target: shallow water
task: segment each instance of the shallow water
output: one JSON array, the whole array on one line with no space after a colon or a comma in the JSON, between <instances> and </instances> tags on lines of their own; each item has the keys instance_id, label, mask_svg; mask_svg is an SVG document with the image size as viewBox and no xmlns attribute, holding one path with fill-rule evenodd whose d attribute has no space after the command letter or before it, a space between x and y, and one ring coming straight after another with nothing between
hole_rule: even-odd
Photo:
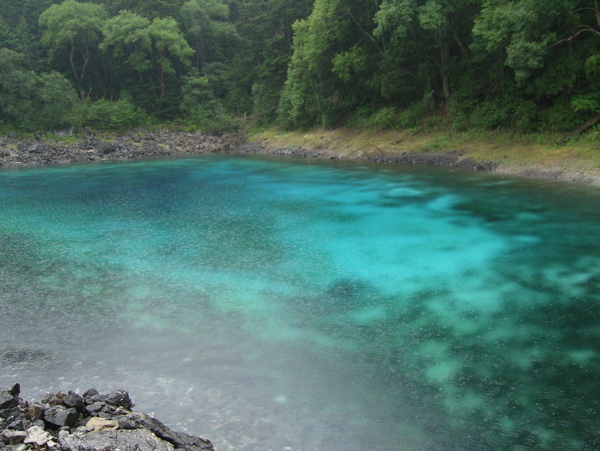
<instances>
[{"instance_id":1,"label":"shallow water","mask_svg":"<svg viewBox=\"0 0 600 451\"><path fill-rule=\"evenodd\" d=\"M435 169L260 158L214 157L205 158L0 171L0 386L20 381L25 397L38 399L45 391L127 388L139 409L150 412L170 426L212 439L218 450L513 450L591 450L600 447L600 320L600 192L593 188Z\"/></svg>"}]
</instances>

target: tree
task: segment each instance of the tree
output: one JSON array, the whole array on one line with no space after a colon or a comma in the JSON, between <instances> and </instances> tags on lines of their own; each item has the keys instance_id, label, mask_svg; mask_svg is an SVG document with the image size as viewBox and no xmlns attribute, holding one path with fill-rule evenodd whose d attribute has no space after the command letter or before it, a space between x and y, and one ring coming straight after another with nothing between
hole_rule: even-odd
<instances>
[{"instance_id":1,"label":"tree","mask_svg":"<svg viewBox=\"0 0 600 451\"><path fill-rule=\"evenodd\" d=\"M152 68L157 69L160 86L160 99L164 98L166 93L165 78L166 74L175 74L175 64L179 63L185 67L189 67L191 58L194 52L184 38L176 21L170 18L162 19L158 18L151 21L130 11L122 11L119 15L109 20L103 28L105 39L100 46L104 51L112 47L114 56L118 58L125 58L128 65L140 74Z\"/></svg>"},{"instance_id":2,"label":"tree","mask_svg":"<svg viewBox=\"0 0 600 451\"><path fill-rule=\"evenodd\" d=\"M233 15L239 37L233 50L236 58L230 57L233 77L229 91L229 106L239 113L253 112L253 121L274 121L282 89L285 82L291 57L294 34L292 25L298 20L306 19L311 13L313 0L246 0L232 4Z\"/></svg>"},{"instance_id":3,"label":"tree","mask_svg":"<svg viewBox=\"0 0 600 451\"><path fill-rule=\"evenodd\" d=\"M352 4L338 0L316 0L311 15L305 20L298 21L293 25L294 32L293 55L289 64L288 77L284 86L278 111L280 120L289 127L300 127L316 124L331 126L342 118L348 107L340 79L333 71L333 66L336 55L345 51L362 38L357 35L363 34L356 24L351 9Z\"/></svg>"},{"instance_id":4,"label":"tree","mask_svg":"<svg viewBox=\"0 0 600 451\"><path fill-rule=\"evenodd\" d=\"M552 46L557 40L556 30L560 29L562 18L567 18L570 14L570 0L484 0L481 14L475 22L473 33L476 39L476 46L483 48L489 53L504 55L504 65L512 69L517 82L521 83L543 67L552 50Z\"/></svg>"},{"instance_id":5,"label":"tree","mask_svg":"<svg viewBox=\"0 0 600 451\"><path fill-rule=\"evenodd\" d=\"M149 32L150 20L126 10L121 12L116 16L107 21L102 29L104 39L100 45L100 49L104 51L112 47L113 51L113 55L119 59L124 59L130 67L141 75L145 71L151 67L150 57L152 52L152 41Z\"/></svg>"},{"instance_id":6,"label":"tree","mask_svg":"<svg viewBox=\"0 0 600 451\"><path fill-rule=\"evenodd\" d=\"M228 22L229 16L229 6L220 0L191 0L186 2L182 8L181 13L182 21L195 47L195 67L200 70L205 63L208 62L210 57L218 53L217 43L237 37L236 27L233 23Z\"/></svg>"},{"instance_id":7,"label":"tree","mask_svg":"<svg viewBox=\"0 0 600 451\"><path fill-rule=\"evenodd\" d=\"M0 49L0 116L22 129L29 130L60 128L72 124L74 111L78 103L76 94L72 86L67 79L57 72L52 72L39 75L33 71L26 68L27 64L26 57L22 54L6 49Z\"/></svg>"},{"instance_id":8,"label":"tree","mask_svg":"<svg viewBox=\"0 0 600 451\"><path fill-rule=\"evenodd\" d=\"M179 61L184 67L189 67L191 58L194 52L192 48L188 45L182 34L176 21L170 18L162 19L153 19L153 21L148 29L149 34L153 42L154 48L157 54L156 60L159 68L159 78L161 86L161 92L160 99L164 98L165 92L165 74L175 74L175 68L174 63Z\"/></svg>"},{"instance_id":9,"label":"tree","mask_svg":"<svg viewBox=\"0 0 600 451\"><path fill-rule=\"evenodd\" d=\"M579 12L584 12L588 13L586 18L578 23L578 29L575 33L568 37L560 40L555 45L570 41L575 38L581 34L586 32L590 32L600 37L600 4L597 0L593 0L593 5L591 6L579 8L574 11ZM592 24L585 24L586 21ZM590 20L592 16L594 20Z\"/></svg>"},{"instance_id":10,"label":"tree","mask_svg":"<svg viewBox=\"0 0 600 451\"><path fill-rule=\"evenodd\" d=\"M173 18L177 18L180 10L185 0L102 0L102 1L114 16L125 9L150 19L170 17Z\"/></svg>"},{"instance_id":11,"label":"tree","mask_svg":"<svg viewBox=\"0 0 600 451\"><path fill-rule=\"evenodd\" d=\"M42 37L42 43L48 47L55 58L66 46L69 51L69 60L75 82L80 87L92 54L96 49L101 37L101 29L107 14L103 6L90 3L79 3L74 0L65 0L61 5L53 5L40 15L39 24L45 28Z\"/></svg>"},{"instance_id":12,"label":"tree","mask_svg":"<svg viewBox=\"0 0 600 451\"><path fill-rule=\"evenodd\" d=\"M374 31L374 35L383 40L388 40L387 48L404 45L404 41L410 32L413 38L418 37L421 49L427 56L429 48L439 55L435 58L438 62L438 76L441 86L442 95L446 103L450 100L451 90L452 60L454 55L458 54L463 58L467 57L466 47L461 36L464 30L470 30L468 18L473 17L473 12L468 6L474 2L467 0L384 0L375 17L377 27ZM463 23L466 16L467 26Z\"/></svg>"}]
</instances>

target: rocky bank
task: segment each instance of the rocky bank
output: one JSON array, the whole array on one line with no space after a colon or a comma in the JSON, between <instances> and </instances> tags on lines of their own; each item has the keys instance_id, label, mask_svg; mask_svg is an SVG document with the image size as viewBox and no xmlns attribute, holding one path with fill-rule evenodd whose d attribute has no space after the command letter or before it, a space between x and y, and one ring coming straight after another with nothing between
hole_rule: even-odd
<instances>
[{"instance_id":1,"label":"rocky bank","mask_svg":"<svg viewBox=\"0 0 600 451\"><path fill-rule=\"evenodd\" d=\"M490 161L478 161L472 158L465 158L464 152L457 151L443 153L431 152L405 152L397 154L362 155L359 159L366 161L389 163L418 165L444 167L449 168L457 168L480 171L493 171L498 167L498 163ZM298 146L283 148L272 147L267 141L255 143L246 143L237 149L235 153L248 154L264 154L305 158L338 159L351 159L344 155L326 149L316 150L309 149L302 146Z\"/></svg>"},{"instance_id":2,"label":"rocky bank","mask_svg":"<svg viewBox=\"0 0 600 451\"><path fill-rule=\"evenodd\" d=\"M19 383L14 386L0 389L0 451L46 450L51 451L166 451L177 450L200 451L214 451L213 445L208 440L183 433L175 432L156 419L140 412L133 411L133 404L127 392L122 390L103 395L94 389L87 390L83 395L70 391L66 393L61 392L46 395L39 403L28 402L19 397L20 391Z\"/></svg>"},{"instance_id":3,"label":"rocky bank","mask_svg":"<svg viewBox=\"0 0 600 451\"><path fill-rule=\"evenodd\" d=\"M70 132L62 132L49 136L40 135L27 139L12 133L0 139L0 168L10 168L43 165L59 165L77 163L148 158L173 157L214 153L259 154L306 158L355 160L389 163L419 165L501 173L536 178L600 185L600 173L597 162L573 159L552 163L545 160L548 155L539 155L544 161L524 163L517 163L506 155L498 160L483 160L470 157L469 150L436 151L389 148L382 150L373 145L357 149L348 144L342 149L327 145L339 140L322 136L319 144L289 146L267 138L254 142L248 142L243 132L217 136L196 132L173 131L166 128L152 131L138 128L121 135L108 137L92 130L86 130L77 138Z\"/></svg>"},{"instance_id":4,"label":"rocky bank","mask_svg":"<svg viewBox=\"0 0 600 451\"><path fill-rule=\"evenodd\" d=\"M80 140L65 133L64 141L59 137L47 138L40 135L33 139L23 139L14 134L0 138L0 167L8 168L38 165L84 163L89 162L190 155L229 151L238 147L244 142L243 136L239 134L228 134L220 136L207 135L199 132L190 133L165 130L152 131L137 129L111 139L107 139L91 130L84 132Z\"/></svg>"},{"instance_id":5,"label":"rocky bank","mask_svg":"<svg viewBox=\"0 0 600 451\"><path fill-rule=\"evenodd\" d=\"M339 159L345 156L322 150L313 150L300 146L281 148L271 146L268 142L248 143L242 134L227 134L220 136L207 135L200 132L193 133L167 130L152 131L137 129L109 140L103 139L92 131L85 132L81 141L72 144L56 139L45 139L42 135L35 140L20 139L15 135L7 137L0 137L0 166L5 168L54 164L56 165L88 162L193 155L212 153L264 154L305 158ZM497 165L492 162L481 162L468 158L464 158L460 151L441 153L424 153L410 152L388 155L369 155L362 158L367 161L449 167L483 171L493 171Z\"/></svg>"}]
</instances>

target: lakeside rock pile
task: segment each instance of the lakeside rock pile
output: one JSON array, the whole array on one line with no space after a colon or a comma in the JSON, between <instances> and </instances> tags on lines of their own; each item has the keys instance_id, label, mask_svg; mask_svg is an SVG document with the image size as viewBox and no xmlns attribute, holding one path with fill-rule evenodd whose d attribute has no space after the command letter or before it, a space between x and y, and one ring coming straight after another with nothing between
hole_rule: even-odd
<instances>
[{"instance_id":1,"label":"lakeside rock pile","mask_svg":"<svg viewBox=\"0 0 600 451\"><path fill-rule=\"evenodd\" d=\"M227 134L220 136L207 135L199 132L190 133L164 130L151 132L144 129L137 129L108 141L96 136L93 131L86 132L80 142L73 144L54 139L45 139L40 135L36 141L22 140L15 136L7 137L0 137L0 167L16 167L55 164L66 164L110 160L123 160L137 158L147 158L218 152L226 152L240 145L244 140L240 134Z\"/></svg>"},{"instance_id":2,"label":"lakeside rock pile","mask_svg":"<svg viewBox=\"0 0 600 451\"><path fill-rule=\"evenodd\" d=\"M170 451L178 449L192 451L215 451L210 441L183 433L175 432L157 420L143 413L132 411L133 405L127 391L120 390L104 395L93 389L88 390L81 396L71 391L67 393L60 392L46 395L39 403L31 403L19 398L20 386L16 383L14 386L0 389L0 451L46 450L51 451Z\"/></svg>"}]
</instances>

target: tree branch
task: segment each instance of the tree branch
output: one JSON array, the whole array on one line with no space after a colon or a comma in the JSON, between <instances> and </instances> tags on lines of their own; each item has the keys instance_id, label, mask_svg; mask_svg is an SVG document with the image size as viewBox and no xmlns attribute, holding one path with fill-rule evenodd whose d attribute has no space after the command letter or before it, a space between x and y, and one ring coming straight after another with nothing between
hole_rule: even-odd
<instances>
[{"instance_id":1,"label":"tree branch","mask_svg":"<svg viewBox=\"0 0 600 451\"><path fill-rule=\"evenodd\" d=\"M555 43L554 46L555 46L567 41L570 41L582 33L586 31L594 33L600 36L600 31L596 30L589 26L581 26L582 28L575 33L575 34L568 38L563 39Z\"/></svg>"}]
</instances>

